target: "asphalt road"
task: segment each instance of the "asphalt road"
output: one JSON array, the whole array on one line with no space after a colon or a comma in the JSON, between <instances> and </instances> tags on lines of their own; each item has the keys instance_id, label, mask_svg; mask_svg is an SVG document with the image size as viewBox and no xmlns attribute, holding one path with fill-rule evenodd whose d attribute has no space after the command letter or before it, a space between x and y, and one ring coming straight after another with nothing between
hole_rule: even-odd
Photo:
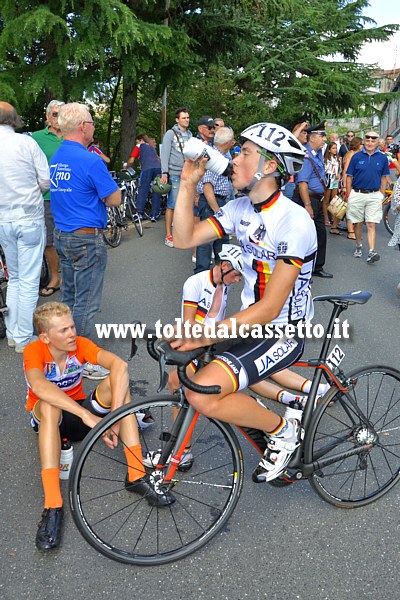
<instances>
[{"instance_id":1,"label":"asphalt road","mask_svg":"<svg viewBox=\"0 0 400 600\"><path fill-rule=\"evenodd\" d=\"M177 563L159 567L141 568L122 565L97 554L81 537L70 516L64 482L63 487L66 510L63 546L53 553L42 555L35 548L35 534L42 507L42 494L36 435L30 430L28 417L24 409L25 391L21 357L8 349L5 340L0 340L1 389L0 484L1 550L0 571L0 597L4 600L54 600L82 597L86 599L116 598L194 600L210 598L236 600L267 598L271 600L350 600L399 597L399 486L379 501L365 508L349 511L332 507L319 498L306 481L281 489L251 483L251 472L257 461L253 449L244 441L246 481L239 503L226 529L199 552ZM352 257L353 241L328 235L328 257L326 268L334 274L333 280L314 279L313 295L363 289L374 294L368 305L352 307L346 315L351 327L351 339L341 345L346 353L345 370L375 362L399 367L400 348L398 318L400 301L395 289L400 279L400 253L387 247L388 235L380 225L377 244L382 261L372 266ZM121 247L110 250L101 312L97 321L102 323L129 322L134 318L150 324L160 318L165 324L179 315L182 283L192 270L191 253L164 247L163 223L147 224L141 240L133 230L124 233ZM146 359L144 348L129 366L137 396L154 395L157 383L157 365ZM128 341L108 340L103 346L125 357L128 352ZM330 311L320 303L316 308L315 322L326 323ZM239 308L239 289L232 292L228 311ZM309 342L304 355L315 356L318 344Z\"/></svg>"}]
</instances>

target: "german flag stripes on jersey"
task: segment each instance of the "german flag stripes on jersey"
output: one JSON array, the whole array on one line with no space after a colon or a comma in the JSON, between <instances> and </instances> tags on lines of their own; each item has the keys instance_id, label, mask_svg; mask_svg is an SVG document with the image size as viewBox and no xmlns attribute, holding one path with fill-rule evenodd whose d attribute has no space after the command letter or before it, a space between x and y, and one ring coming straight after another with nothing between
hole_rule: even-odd
<instances>
[{"instance_id":1,"label":"german flag stripes on jersey","mask_svg":"<svg viewBox=\"0 0 400 600\"><path fill-rule=\"evenodd\" d=\"M261 203L253 205L249 197L243 196L229 202L214 215L207 220L218 238L230 234L235 234L240 244L244 266L244 288L242 294L242 309L246 308L261 299L278 260L294 266L299 270L299 274L280 314L272 323L283 324L307 318L312 310L310 283L317 251L317 237L314 223L304 208L297 205L287 198L280 192L275 192Z\"/></svg>"},{"instance_id":2,"label":"german flag stripes on jersey","mask_svg":"<svg viewBox=\"0 0 400 600\"><path fill-rule=\"evenodd\" d=\"M208 324L208 313L211 308L217 287L213 280L212 269L198 273L188 278L185 283L183 289L181 315L182 320L185 320L185 308L196 308L195 321L203 325ZM216 322L224 319L226 310L226 305L228 293L228 287L223 285L222 299L218 312L215 317Z\"/></svg>"}]
</instances>

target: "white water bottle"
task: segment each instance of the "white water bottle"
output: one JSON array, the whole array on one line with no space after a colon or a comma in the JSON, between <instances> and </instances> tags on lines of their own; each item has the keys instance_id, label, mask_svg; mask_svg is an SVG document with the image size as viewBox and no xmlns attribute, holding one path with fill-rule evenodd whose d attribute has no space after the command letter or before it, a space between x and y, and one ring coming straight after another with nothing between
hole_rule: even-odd
<instances>
[{"instance_id":1,"label":"white water bottle","mask_svg":"<svg viewBox=\"0 0 400 600\"><path fill-rule=\"evenodd\" d=\"M303 411L300 403L296 401L291 401L287 406L284 414L284 418L287 419L295 419L300 422L301 422L303 413Z\"/></svg>"},{"instance_id":2,"label":"white water bottle","mask_svg":"<svg viewBox=\"0 0 400 600\"><path fill-rule=\"evenodd\" d=\"M67 480L69 476L73 460L73 448L67 438L63 438L62 442L60 460L60 479Z\"/></svg>"}]
</instances>

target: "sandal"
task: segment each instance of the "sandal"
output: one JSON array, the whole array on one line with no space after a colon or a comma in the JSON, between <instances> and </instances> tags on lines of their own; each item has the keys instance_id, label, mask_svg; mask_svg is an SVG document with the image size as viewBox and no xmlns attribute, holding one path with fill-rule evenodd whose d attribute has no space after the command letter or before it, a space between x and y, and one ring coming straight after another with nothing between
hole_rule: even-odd
<instances>
[{"instance_id":1,"label":"sandal","mask_svg":"<svg viewBox=\"0 0 400 600\"><path fill-rule=\"evenodd\" d=\"M347 239L354 240L356 240L356 237L354 232L351 232L347 234Z\"/></svg>"},{"instance_id":2,"label":"sandal","mask_svg":"<svg viewBox=\"0 0 400 600\"><path fill-rule=\"evenodd\" d=\"M331 230L330 228L330 234L340 236L344 235L336 228L332 228Z\"/></svg>"},{"instance_id":3,"label":"sandal","mask_svg":"<svg viewBox=\"0 0 400 600\"><path fill-rule=\"evenodd\" d=\"M42 297L49 297L53 295L55 293L60 290L60 287L58 286L46 286L40 290L39 295Z\"/></svg>"}]
</instances>

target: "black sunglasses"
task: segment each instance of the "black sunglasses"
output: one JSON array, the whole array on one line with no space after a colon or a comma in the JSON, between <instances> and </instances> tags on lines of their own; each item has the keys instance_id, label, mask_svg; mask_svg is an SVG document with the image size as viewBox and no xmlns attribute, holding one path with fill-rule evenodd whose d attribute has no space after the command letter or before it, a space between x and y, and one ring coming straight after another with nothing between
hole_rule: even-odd
<instances>
[{"instance_id":1,"label":"black sunglasses","mask_svg":"<svg viewBox=\"0 0 400 600\"><path fill-rule=\"evenodd\" d=\"M366 135L365 138L367 140L377 140L378 138L378 136L372 136Z\"/></svg>"}]
</instances>

